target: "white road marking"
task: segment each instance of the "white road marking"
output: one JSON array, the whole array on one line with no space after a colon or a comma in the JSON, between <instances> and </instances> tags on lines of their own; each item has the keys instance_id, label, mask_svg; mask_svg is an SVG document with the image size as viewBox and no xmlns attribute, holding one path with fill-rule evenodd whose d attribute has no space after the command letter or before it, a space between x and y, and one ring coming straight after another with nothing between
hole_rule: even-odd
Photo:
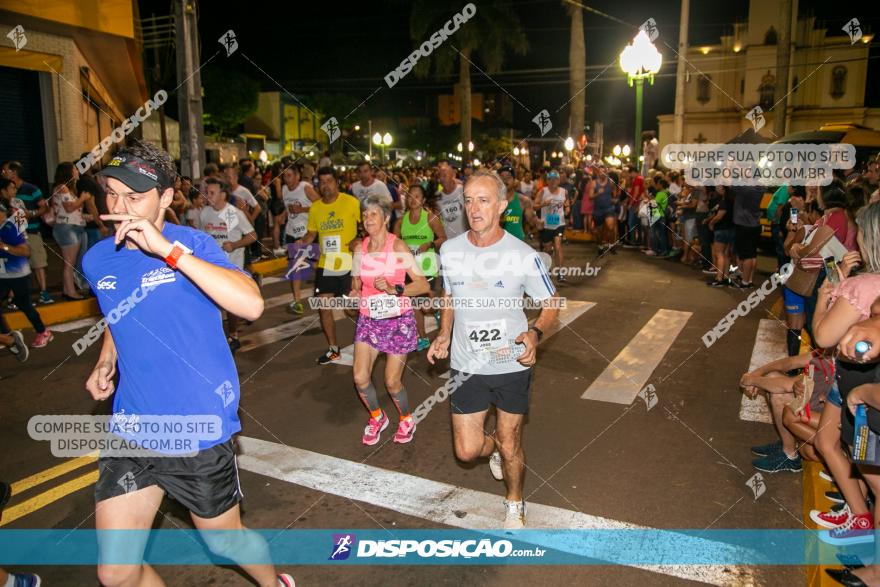
<instances>
[{"instance_id":1,"label":"white road marking","mask_svg":"<svg viewBox=\"0 0 880 587\"><path fill-rule=\"evenodd\" d=\"M265 299L265 309L268 309L288 304L293 301L292 293L289 292L284 294ZM301 291L301 302L308 308L308 298L313 295L313 288L303 288Z\"/></svg>"},{"instance_id":2,"label":"white road marking","mask_svg":"<svg viewBox=\"0 0 880 587\"><path fill-rule=\"evenodd\" d=\"M664 309L660 309L652 317L593 382L581 397L586 399L631 405L682 330L692 313Z\"/></svg>"},{"instance_id":3,"label":"white road marking","mask_svg":"<svg viewBox=\"0 0 880 587\"><path fill-rule=\"evenodd\" d=\"M87 328L90 327L98 322L98 318L90 317L74 321L52 325L48 328L53 332L67 332L83 328Z\"/></svg>"},{"instance_id":4,"label":"white road marking","mask_svg":"<svg viewBox=\"0 0 880 587\"><path fill-rule=\"evenodd\" d=\"M478 491L371 466L259 439L241 436L237 438L241 451L237 461L241 469L325 493L343 497L447 526L470 529L500 529L503 522L502 495ZM529 503L527 509L529 527L555 529L648 529L643 526L541 504ZM653 572L714 585L756 584L749 567L671 564L667 565L627 565ZM734 556L741 550L723 543L682 535L681 548L691 552L723 553ZM577 543L561 544L555 541L550 547L567 552L582 553Z\"/></svg>"},{"instance_id":5,"label":"white road marking","mask_svg":"<svg viewBox=\"0 0 880 587\"><path fill-rule=\"evenodd\" d=\"M749 367L749 372L763 365L787 356L786 337L786 329L777 320L769 319L761 319L758 328ZM761 394L752 401L743 392L739 416L741 420L772 423L772 417L765 397Z\"/></svg>"},{"instance_id":6,"label":"white road marking","mask_svg":"<svg viewBox=\"0 0 880 587\"><path fill-rule=\"evenodd\" d=\"M297 318L292 321L283 323L277 326L251 333L240 337L240 341L242 345L239 352L246 352L276 342L297 336L307 329L314 327L320 327L320 322L317 314Z\"/></svg>"},{"instance_id":7,"label":"white road marking","mask_svg":"<svg viewBox=\"0 0 880 587\"><path fill-rule=\"evenodd\" d=\"M585 312L595 306L594 302L575 301L567 300L565 308L560 311L557 321L544 333L544 340L551 337ZM341 358L330 363L340 365L353 366L353 359L354 345L352 344L340 349ZM437 323L432 315L425 316L425 325L426 335L438 329Z\"/></svg>"}]
</instances>

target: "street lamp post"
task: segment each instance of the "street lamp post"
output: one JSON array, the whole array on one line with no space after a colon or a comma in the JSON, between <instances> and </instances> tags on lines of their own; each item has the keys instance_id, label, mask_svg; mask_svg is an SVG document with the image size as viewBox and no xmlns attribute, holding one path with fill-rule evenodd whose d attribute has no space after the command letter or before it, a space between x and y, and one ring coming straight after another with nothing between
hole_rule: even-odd
<instances>
[{"instance_id":1,"label":"street lamp post","mask_svg":"<svg viewBox=\"0 0 880 587\"><path fill-rule=\"evenodd\" d=\"M385 149L392 144L393 139L392 135L388 132L384 133L384 135L377 131L377 132L372 135L372 144L374 144L382 149L382 158L383 164L386 160L386 153Z\"/></svg>"},{"instance_id":2,"label":"street lamp post","mask_svg":"<svg viewBox=\"0 0 880 587\"><path fill-rule=\"evenodd\" d=\"M386 148L392 144L393 136L387 131L382 138L383 149L382 150L383 157L383 161L387 163L386 152Z\"/></svg>"},{"instance_id":3,"label":"street lamp post","mask_svg":"<svg viewBox=\"0 0 880 587\"><path fill-rule=\"evenodd\" d=\"M641 152L641 134L644 79L648 79L650 84L653 85L654 76L660 69L662 62L662 56L653 44L644 30L640 30L631 44L624 48L620 55L619 60L621 68L627 75L630 88L635 84L636 93L635 153L637 157Z\"/></svg>"}]
</instances>

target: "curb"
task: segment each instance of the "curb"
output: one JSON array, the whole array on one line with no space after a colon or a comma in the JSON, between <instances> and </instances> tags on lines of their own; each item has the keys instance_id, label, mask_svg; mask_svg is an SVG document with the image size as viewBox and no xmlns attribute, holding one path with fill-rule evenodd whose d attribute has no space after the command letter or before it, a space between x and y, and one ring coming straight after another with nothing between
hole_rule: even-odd
<instances>
[{"instance_id":1,"label":"curb","mask_svg":"<svg viewBox=\"0 0 880 587\"><path fill-rule=\"evenodd\" d=\"M565 236L569 241L576 242L596 242L596 240L592 234L582 232L567 228L565 231Z\"/></svg>"},{"instance_id":2,"label":"curb","mask_svg":"<svg viewBox=\"0 0 880 587\"><path fill-rule=\"evenodd\" d=\"M803 515L806 526L811 530L821 530L809 517L810 510L815 509L826 510L831 504L824 496L825 492L833 489L832 484L818 476L823 466L819 463L805 460L803 471ZM832 566L820 566L806 566L807 583L808 587L839 587L839 583L835 582L825 573L825 569L832 568L842 568L842 565ZM817 548L814 541L808 541L814 543L807 546L806 559L818 560L820 553L812 551Z\"/></svg>"},{"instance_id":3,"label":"curb","mask_svg":"<svg viewBox=\"0 0 880 587\"><path fill-rule=\"evenodd\" d=\"M100 315L100 310L96 298L92 297L82 300L58 302L52 304L35 306L45 325L49 326L89 317L96 317ZM250 267L251 274L270 275L280 273L287 269L288 261L286 257L274 259L253 263ZM10 329L16 330L32 328L30 323L21 311L16 311L2 314Z\"/></svg>"}]
</instances>

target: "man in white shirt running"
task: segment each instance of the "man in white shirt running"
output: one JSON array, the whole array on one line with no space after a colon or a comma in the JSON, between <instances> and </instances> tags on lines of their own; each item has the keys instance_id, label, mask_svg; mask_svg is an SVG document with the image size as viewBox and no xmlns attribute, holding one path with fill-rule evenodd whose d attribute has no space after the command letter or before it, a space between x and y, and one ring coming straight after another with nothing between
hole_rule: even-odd
<instances>
[{"instance_id":1,"label":"man in white shirt running","mask_svg":"<svg viewBox=\"0 0 880 587\"><path fill-rule=\"evenodd\" d=\"M228 185L229 191L228 195L236 198L235 206L244 211L250 223L253 224L256 218L261 213L261 205L251 191L244 186L239 184L239 166L236 164L231 164L224 169L224 176ZM243 201L245 205L241 205Z\"/></svg>"},{"instance_id":2,"label":"man in white shirt running","mask_svg":"<svg viewBox=\"0 0 880 587\"><path fill-rule=\"evenodd\" d=\"M352 193L358 200L362 204L368 196L372 195L392 197L384 181L379 180L374 176L372 168L368 162L364 161L357 166L357 173L359 180L352 185Z\"/></svg>"},{"instance_id":3,"label":"man in white shirt running","mask_svg":"<svg viewBox=\"0 0 880 587\"><path fill-rule=\"evenodd\" d=\"M231 263L243 271L245 263L245 248L256 240L256 234L250 221L243 211L228 203L229 188L216 178L207 178L205 182L208 205L203 207L200 213L200 223L203 231L211 235L226 254ZM231 350L234 354L241 346L238 336L239 318L231 313L227 313L228 342Z\"/></svg>"},{"instance_id":4,"label":"man in white shirt running","mask_svg":"<svg viewBox=\"0 0 880 587\"><path fill-rule=\"evenodd\" d=\"M450 403L455 454L464 463L488 456L492 475L506 484L504 528L522 528L525 524L525 509L522 493L524 478L524 456L521 440L524 417L528 411L529 393L537 346L545 330L553 324L558 313L555 290L541 256L528 245L501 228L500 219L508 205L505 186L497 174L487 171L477 171L466 184L464 199L470 230L444 243L440 251L444 288L440 332L426 353L429 362L450 357ZM540 302L543 310L530 328L523 307L523 293ZM482 432L490 405L496 406L497 421L494 435Z\"/></svg>"}]
</instances>

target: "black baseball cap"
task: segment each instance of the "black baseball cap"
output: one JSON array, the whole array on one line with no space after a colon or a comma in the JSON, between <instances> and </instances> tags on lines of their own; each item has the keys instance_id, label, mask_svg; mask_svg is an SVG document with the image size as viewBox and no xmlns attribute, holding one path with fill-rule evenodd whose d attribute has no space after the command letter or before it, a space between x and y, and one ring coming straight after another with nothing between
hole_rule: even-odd
<instances>
[{"instance_id":1,"label":"black baseball cap","mask_svg":"<svg viewBox=\"0 0 880 587\"><path fill-rule=\"evenodd\" d=\"M515 172L513 168L509 165L504 165L498 169L498 173L507 172L514 176L515 176Z\"/></svg>"},{"instance_id":2,"label":"black baseball cap","mask_svg":"<svg viewBox=\"0 0 880 587\"><path fill-rule=\"evenodd\" d=\"M97 175L111 177L117 179L137 193L147 192L156 187L161 192L163 186L173 186L173 178L169 178L154 165L145 160L130 154L122 153L115 156Z\"/></svg>"}]
</instances>

